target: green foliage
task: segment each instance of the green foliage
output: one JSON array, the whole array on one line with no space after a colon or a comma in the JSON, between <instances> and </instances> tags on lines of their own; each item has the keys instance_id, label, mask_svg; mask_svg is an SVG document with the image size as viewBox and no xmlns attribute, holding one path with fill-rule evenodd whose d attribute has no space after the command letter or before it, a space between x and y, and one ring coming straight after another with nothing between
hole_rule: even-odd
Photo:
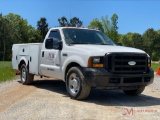
<instances>
[{"instance_id":1,"label":"green foliage","mask_svg":"<svg viewBox=\"0 0 160 120\"><path fill-rule=\"evenodd\" d=\"M64 17L58 18L59 25L62 27L64 27L68 25L69 27L69 23L66 17L62 16Z\"/></svg>"},{"instance_id":2,"label":"green foliage","mask_svg":"<svg viewBox=\"0 0 160 120\"><path fill-rule=\"evenodd\" d=\"M100 29L103 33L104 31L103 27L102 22L101 22L96 18L94 19L90 22L90 23L89 27L93 29L99 28L97 29Z\"/></svg>"},{"instance_id":3,"label":"green foliage","mask_svg":"<svg viewBox=\"0 0 160 120\"><path fill-rule=\"evenodd\" d=\"M152 60L155 61L159 61L160 59L160 54L155 52L152 54Z\"/></svg>"},{"instance_id":4,"label":"green foliage","mask_svg":"<svg viewBox=\"0 0 160 120\"><path fill-rule=\"evenodd\" d=\"M80 19L76 17L72 17L74 18L70 19L70 23L69 26L74 27L79 26L77 27L81 27L83 23L84 22L80 21Z\"/></svg>"},{"instance_id":5,"label":"green foliage","mask_svg":"<svg viewBox=\"0 0 160 120\"><path fill-rule=\"evenodd\" d=\"M118 22L118 18L117 14L113 14L111 18L111 37L117 44L119 40L118 39L118 25L117 27Z\"/></svg>"},{"instance_id":6,"label":"green foliage","mask_svg":"<svg viewBox=\"0 0 160 120\"><path fill-rule=\"evenodd\" d=\"M44 18L40 18L40 19L37 23L37 28L40 33L41 34L43 39L44 39L48 31L48 25L47 20L44 16Z\"/></svg>"},{"instance_id":7,"label":"green foliage","mask_svg":"<svg viewBox=\"0 0 160 120\"><path fill-rule=\"evenodd\" d=\"M15 72L12 68L11 62L2 62L1 60L0 65L0 82L10 80L12 80L16 78L16 76Z\"/></svg>"},{"instance_id":8,"label":"green foliage","mask_svg":"<svg viewBox=\"0 0 160 120\"><path fill-rule=\"evenodd\" d=\"M144 42L142 38L141 34L135 33L128 33L125 35L121 35L120 40L124 46L132 47L140 49L144 49L143 44Z\"/></svg>"},{"instance_id":9,"label":"green foliage","mask_svg":"<svg viewBox=\"0 0 160 120\"><path fill-rule=\"evenodd\" d=\"M130 32L124 35L119 35L120 40L124 46L132 47L141 49L145 51L150 55L153 60L159 60L160 56L160 31L156 31L152 28L148 29L144 32L144 34L143 35L136 33L130 33Z\"/></svg>"},{"instance_id":10,"label":"green foliage","mask_svg":"<svg viewBox=\"0 0 160 120\"><path fill-rule=\"evenodd\" d=\"M154 70L154 72L157 72L158 68L160 68L160 63L152 63L151 66Z\"/></svg>"},{"instance_id":11,"label":"green foliage","mask_svg":"<svg viewBox=\"0 0 160 120\"><path fill-rule=\"evenodd\" d=\"M11 48L12 45L14 40L13 37L14 36L13 33L14 31L10 28L12 28L12 25L8 19L1 15L0 18L0 51L3 51L1 52L0 53L0 60L4 60L2 61L10 59L10 57L6 55L9 55L11 53L11 49L7 49L10 48Z\"/></svg>"},{"instance_id":12,"label":"green foliage","mask_svg":"<svg viewBox=\"0 0 160 120\"><path fill-rule=\"evenodd\" d=\"M132 47L136 48L143 49L143 46L144 42L142 38L141 34L137 33L133 33L132 38Z\"/></svg>"},{"instance_id":13,"label":"green foliage","mask_svg":"<svg viewBox=\"0 0 160 120\"><path fill-rule=\"evenodd\" d=\"M119 39L118 41L118 35L119 37L118 32L118 25L117 27L118 22L118 18L117 14L113 14L111 18L111 20L109 20L107 16L105 17L103 17L101 18L104 31L104 33L110 37L115 43L118 43Z\"/></svg>"},{"instance_id":14,"label":"green foliage","mask_svg":"<svg viewBox=\"0 0 160 120\"><path fill-rule=\"evenodd\" d=\"M118 41L119 37L118 32L118 25L117 27L118 22L118 18L117 14L113 14L111 18L111 20L109 20L107 16L101 18L101 21L100 21L96 18L91 21L89 26L92 28L98 28L108 36L116 43L118 43L119 39Z\"/></svg>"},{"instance_id":15,"label":"green foliage","mask_svg":"<svg viewBox=\"0 0 160 120\"><path fill-rule=\"evenodd\" d=\"M29 26L27 20L24 19L19 15L11 13L7 14L9 15L3 16L4 15L0 14L0 61L9 61L11 60L12 46L13 44L18 43L38 42L42 42L42 35L41 37L40 32L30 25Z\"/></svg>"},{"instance_id":16,"label":"green foliage","mask_svg":"<svg viewBox=\"0 0 160 120\"><path fill-rule=\"evenodd\" d=\"M64 17L58 18L59 25L62 27L68 26L75 27L77 26L80 27L84 24L83 23L78 17L74 17L70 19L70 22L68 22L67 18L63 16Z\"/></svg>"},{"instance_id":17,"label":"green foliage","mask_svg":"<svg viewBox=\"0 0 160 120\"><path fill-rule=\"evenodd\" d=\"M118 25L117 27L118 22L118 18L117 14L113 14L111 18L111 22L112 26L111 24L111 30L117 32L118 32Z\"/></svg>"},{"instance_id":18,"label":"green foliage","mask_svg":"<svg viewBox=\"0 0 160 120\"><path fill-rule=\"evenodd\" d=\"M144 45L145 51L147 51L152 58L152 54L154 51L158 52L159 48L160 40L160 36L157 31L156 31L152 28L150 28L146 30L142 37L143 37L144 42L145 40Z\"/></svg>"},{"instance_id":19,"label":"green foliage","mask_svg":"<svg viewBox=\"0 0 160 120\"><path fill-rule=\"evenodd\" d=\"M9 14L3 17L8 20L8 21L11 25L10 28L12 31L12 36L13 34L12 38L12 41L16 43L27 43L28 41L28 37L29 37L27 33L27 24L28 26L27 20L25 20L20 16L16 14L11 13Z\"/></svg>"},{"instance_id":20,"label":"green foliage","mask_svg":"<svg viewBox=\"0 0 160 120\"><path fill-rule=\"evenodd\" d=\"M43 42L42 36L40 32L30 25L28 27L28 33L29 37L28 42L30 43L34 43Z\"/></svg>"}]
</instances>

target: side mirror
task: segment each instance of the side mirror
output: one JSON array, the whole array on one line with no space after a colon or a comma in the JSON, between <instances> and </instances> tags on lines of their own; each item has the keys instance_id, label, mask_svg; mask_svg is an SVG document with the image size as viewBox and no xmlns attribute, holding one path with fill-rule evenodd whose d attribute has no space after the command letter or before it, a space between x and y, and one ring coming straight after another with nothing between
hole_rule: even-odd
<instances>
[{"instance_id":1,"label":"side mirror","mask_svg":"<svg viewBox=\"0 0 160 120\"><path fill-rule=\"evenodd\" d=\"M118 42L117 46L118 44L118 46L122 46L122 43Z\"/></svg>"},{"instance_id":2,"label":"side mirror","mask_svg":"<svg viewBox=\"0 0 160 120\"><path fill-rule=\"evenodd\" d=\"M62 50L62 41L57 40L53 40L53 49Z\"/></svg>"},{"instance_id":3,"label":"side mirror","mask_svg":"<svg viewBox=\"0 0 160 120\"><path fill-rule=\"evenodd\" d=\"M51 49L62 50L62 41L52 38L47 38L45 43L45 47L48 49Z\"/></svg>"}]
</instances>

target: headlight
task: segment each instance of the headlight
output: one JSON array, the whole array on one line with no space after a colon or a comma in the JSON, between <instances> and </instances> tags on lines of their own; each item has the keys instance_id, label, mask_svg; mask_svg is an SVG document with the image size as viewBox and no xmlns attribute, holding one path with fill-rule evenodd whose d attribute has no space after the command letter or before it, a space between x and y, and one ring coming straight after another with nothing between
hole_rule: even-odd
<instances>
[{"instance_id":1,"label":"headlight","mask_svg":"<svg viewBox=\"0 0 160 120\"><path fill-rule=\"evenodd\" d=\"M100 57L96 57L98 58L93 58L93 64L100 63Z\"/></svg>"},{"instance_id":2,"label":"headlight","mask_svg":"<svg viewBox=\"0 0 160 120\"><path fill-rule=\"evenodd\" d=\"M95 67L100 68L104 67L104 57L90 57L88 60L88 67Z\"/></svg>"}]
</instances>

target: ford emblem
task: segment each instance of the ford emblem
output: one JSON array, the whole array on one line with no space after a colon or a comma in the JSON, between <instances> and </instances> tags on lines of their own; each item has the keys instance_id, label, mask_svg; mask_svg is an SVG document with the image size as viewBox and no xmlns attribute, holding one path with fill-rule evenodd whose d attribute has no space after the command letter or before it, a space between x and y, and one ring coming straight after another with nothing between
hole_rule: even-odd
<instances>
[{"instance_id":1,"label":"ford emblem","mask_svg":"<svg viewBox=\"0 0 160 120\"><path fill-rule=\"evenodd\" d=\"M137 64L136 63L135 61L134 61L129 61L128 64L132 66Z\"/></svg>"}]
</instances>

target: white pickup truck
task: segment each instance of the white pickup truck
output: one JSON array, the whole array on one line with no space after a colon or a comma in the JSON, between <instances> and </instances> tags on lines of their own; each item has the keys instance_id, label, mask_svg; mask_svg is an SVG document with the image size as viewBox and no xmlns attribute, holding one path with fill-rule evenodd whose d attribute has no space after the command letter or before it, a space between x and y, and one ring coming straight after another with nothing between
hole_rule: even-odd
<instances>
[{"instance_id":1,"label":"white pickup truck","mask_svg":"<svg viewBox=\"0 0 160 120\"><path fill-rule=\"evenodd\" d=\"M130 95L137 95L142 93L146 86L152 83L154 78L154 72L151 66L151 60L148 54L143 51L138 49L121 46L117 46L113 41L100 31L91 29L84 28L68 27L56 27L49 30L45 38L43 43L16 44L13 45L12 50L13 55L12 60L13 69L21 70L20 71L21 82L26 85L32 83L35 75L43 76L48 77L52 77L63 80L66 84L67 91L71 98L76 99L84 99L88 97L92 88L115 89L119 89L123 90L125 94Z\"/></svg>"}]
</instances>

